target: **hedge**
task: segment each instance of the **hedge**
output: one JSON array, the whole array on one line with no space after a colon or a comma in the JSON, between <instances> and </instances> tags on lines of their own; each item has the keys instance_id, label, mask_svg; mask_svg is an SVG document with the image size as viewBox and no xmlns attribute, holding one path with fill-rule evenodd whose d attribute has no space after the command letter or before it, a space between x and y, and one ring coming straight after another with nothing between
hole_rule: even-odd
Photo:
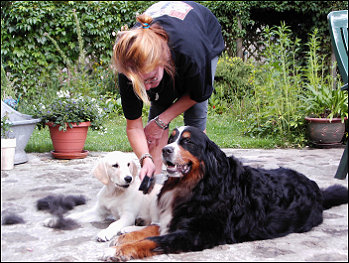
<instances>
[{"instance_id":1,"label":"hedge","mask_svg":"<svg viewBox=\"0 0 349 263\"><path fill-rule=\"evenodd\" d=\"M63 60L53 44L44 34L46 32L56 40L64 52L74 61L79 54L76 30L72 10L75 9L79 17L86 51L90 64L96 63L101 66L107 68L109 64L116 33L124 23L132 27L137 12L141 13L155 1L6 1L1 1L1 62L18 92L28 97L37 96L49 88L48 78L52 78L52 83L58 77L54 75L58 67L64 67ZM284 20L301 39L306 39L315 27L319 28L320 35L328 35L328 29L326 16L332 10L347 9L347 3L339 1L205 1L198 1L213 12L220 21L227 48L231 56L236 55L236 38L248 38L253 32L257 26L261 27L267 25L280 25L280 20ZM238 25L238 17L241 21L242 29ZM330 46L328 42L326 50L330 52Z\"/></svg>"}]
</instances>

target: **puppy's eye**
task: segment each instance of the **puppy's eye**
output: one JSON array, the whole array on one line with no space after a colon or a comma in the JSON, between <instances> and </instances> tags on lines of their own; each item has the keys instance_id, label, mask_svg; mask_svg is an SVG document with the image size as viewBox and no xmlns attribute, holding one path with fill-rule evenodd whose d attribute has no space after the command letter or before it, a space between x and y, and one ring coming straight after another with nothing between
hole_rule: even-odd
<instances>
[{"instance_id":1,"label":"puppy's eye","mask_svg":"<svg viewBox=\"0 0 349 263\"><path fill-rule=\"evenodd\" d=\"M129 168L130 164L130 163L128 163L127 165Z\"/></svg>"},{"instance_id":2,"label":"puppy's eye","mask_svg":"<svg viewBox=\"0 0 349 263\"><path fill-rule=\"evenodd\" d=\"M111 166L114 166L112 167L118 168L119 166L117 163Z\"/></svg>"}]
</instances>

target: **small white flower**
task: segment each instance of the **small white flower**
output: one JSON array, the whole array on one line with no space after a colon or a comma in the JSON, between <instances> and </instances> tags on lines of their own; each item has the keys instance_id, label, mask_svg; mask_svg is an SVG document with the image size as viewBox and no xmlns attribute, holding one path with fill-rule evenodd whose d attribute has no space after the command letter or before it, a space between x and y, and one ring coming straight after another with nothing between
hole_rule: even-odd
<instances>
[{"instance_id":1,"label":"small white flower","mask_svg":"<svg viewBox=\"0 0 349 263\"><path fill-rule=\"evenodd\" d=\"M65 91L63 90L59 91L58 90L57 95L60 99L61 98L66 97L64 98L69 98L70 96L70 92L66 90Z\"/></svg>"}]
</instances>

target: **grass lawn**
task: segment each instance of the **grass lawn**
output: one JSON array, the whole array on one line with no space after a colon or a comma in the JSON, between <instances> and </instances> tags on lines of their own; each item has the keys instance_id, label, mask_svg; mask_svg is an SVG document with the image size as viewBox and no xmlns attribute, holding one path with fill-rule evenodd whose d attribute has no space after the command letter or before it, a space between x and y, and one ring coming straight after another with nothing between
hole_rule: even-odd
<instances>
[{"instance_id":1,"label":"grass lawn","mask_svg":"<svg viewBox=\"0 0 349 263\"><path fill-rule=\"evenodd\" d=\"M207 135L218 145L222 148L273 148L278 146L278 140L273 138L254 138L244 135L244 122L233 120L231 117L222 115L209 115L207 123ZM107 133L102 135L99 132L90 130L88 132L87 138L84 149L90 151L101 151L106 152L118 150L128 152L132 150L127 139L125 127L126 127L126 119L122 116L115 116L106 123ZM53 150L53 148L48 128L39 130L36 127L26 147L26 152L47 152ZM183 125L183 117L181 115L171 122L170 127L170 131L174 128Z\"/></svg>"}]
</instances>

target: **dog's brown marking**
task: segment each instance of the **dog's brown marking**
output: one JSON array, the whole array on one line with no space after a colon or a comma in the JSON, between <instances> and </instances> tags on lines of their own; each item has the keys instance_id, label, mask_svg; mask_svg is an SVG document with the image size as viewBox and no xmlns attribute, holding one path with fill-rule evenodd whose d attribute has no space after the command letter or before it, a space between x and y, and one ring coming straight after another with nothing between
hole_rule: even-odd
<instances>
[{"instance_id":1,"label":"dog's brown marking","mask_svg":"<svg viewBox=\"0 0 349 263\"><path fill-rule=\"evenodd\" d=\"M181 137L184 138L189 138L190 140L191 136L191 133L187 131L186 131L182 133Z\"/></svg>"},{"instance_id":2,"label":"dog's brown marking","mask_svg":"<svg viewBox=\"0 0 349 263\"><path fill-rule=\"evenodd\" d=\"M197 182L201 179L203 175L200 166L200 160L199 160L188 151L182 147L180 146L179 145L181 159L182 159L185 164L191 163L191 171L183 177L183 181L184 180L186 184L196 185Z\"/></svg>"},{"instance_id":3,"label":"dog's brown marking","mask_svg":"<svg viewBox=\"0 0 349 263\"><path fill-rule=\"evenodd\" d=\"M147 237L153 236L157 236L160 234L159 227L158 225L151 225L146 227L141 230L126 233L120 236L113 242L116 246L128 243L130 243L142 240L146 238Z\"/></svg>"},{"instance_id":4,"label":"dog's brown marking","mask_svg":"<svg viewBox=\"0 0 349 263\"><path fill-rule=\"evenodd\" d=\"M119 237L114 243L117 246L114 246L115 250L115 257L112 258L115 260L124 261L132 259L139 259L152 256L158 254L152 250L158 246L156 242L144 238L153 236L157 236L160 234L159 230L159 226L155 225L151 225L141 230L127 233Z\"/></svg>"},{"instance_id":5,"label":"dog's brown marking","mask_svg":"<svg viewBox=\"0 0 349 263\"><path fill-rule=\"evenodd\" d=\"M146 239L142 240L128 243L120 245L115 247L116 252L114 257L113 260L120 261L127 261L133 259L141 259L146 257L150 257L161 253L153 251L153 250L159 246L156 242Z\"/></svg>"},{"instance_id":6,"label":"dog's brown marking","mask_svg":"<svg viewBox=\"0 0 349 263\"><path fill-rule=\"evenodd\" d=\"M173 137L177 134L177 130L175 129L174 129L171 134L172 137L173 135Z\"/></svg>"}]
</instances>

